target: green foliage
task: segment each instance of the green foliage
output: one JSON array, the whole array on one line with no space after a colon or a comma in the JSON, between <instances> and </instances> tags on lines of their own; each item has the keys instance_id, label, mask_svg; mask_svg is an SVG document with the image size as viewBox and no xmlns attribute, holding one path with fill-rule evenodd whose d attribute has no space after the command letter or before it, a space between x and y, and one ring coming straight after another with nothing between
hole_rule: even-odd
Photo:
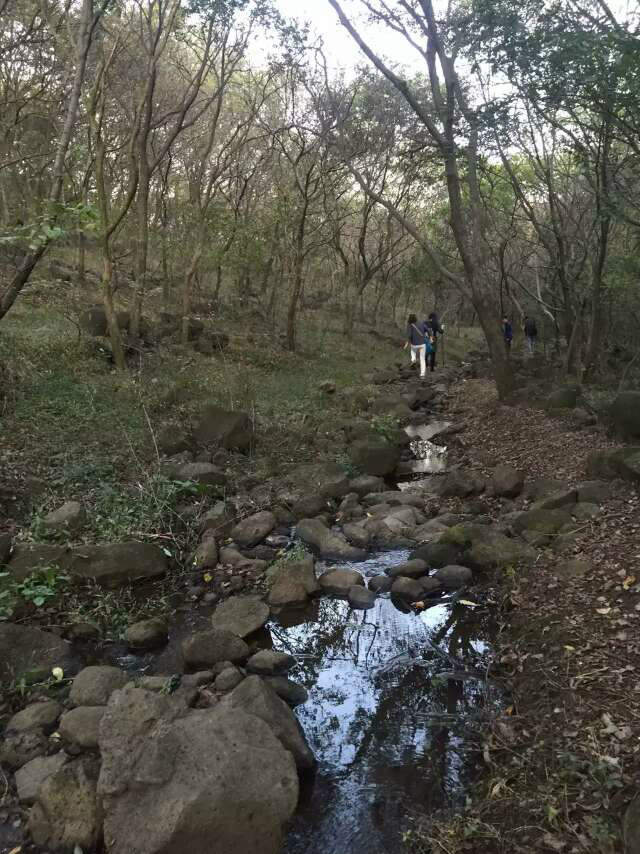
<instances>
[{"instance_id":1,"label":"green foliage","mask_svg":"<svg viewBox=\"0 0 640 854\"><path fill-rule=\"evenodd\" d=\"M55 565L38 569L21 582L11 581L10 572L0 573L0 580L4 580L4 588L0 593L0 621L7 620L11 618L20 600L33 605L37 608L45 607L59 596L71 580L69 575L60 571Z\"/></svg>"},{"instance_id":2,"label":"green foliage","mask_svg":"<svg viewBox=\"0 0 640 854\"><path fill-rule=\"evenodd\" d=\"M373 429L387 444L391 444L394 440L398 429L398 418L393 415L390 414L386 415L377 415L372 417L371 421L371 425Z\"/></svg>"}]
</instances>

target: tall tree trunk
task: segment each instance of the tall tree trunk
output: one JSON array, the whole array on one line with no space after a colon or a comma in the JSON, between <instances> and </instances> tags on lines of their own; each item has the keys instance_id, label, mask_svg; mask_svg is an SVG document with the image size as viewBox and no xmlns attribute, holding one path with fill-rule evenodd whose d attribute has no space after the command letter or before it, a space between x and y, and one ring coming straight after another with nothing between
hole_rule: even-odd
<instances>
[{"instance_id":1,"label":"tall tree trunk","mask_svg":"<svg viewBox=\"0 0 640 854\"><path fill-rule=\"evenodd\" d=\"M140 154L139 168L140 168L136 210L136 253L135 288L130 330L131 337L135 340L139 337L139 333L146 283L148 251L150 177L146 152Z\"/></svg>"},{"instance_id":2,"label":"tall tree trunk","mask_svg":"<svg viewBox=\"0 0 640 854\"><path fill-rule=\"evenodd\" d=\"M296 320L298 307L303 287L303 259L301 253L298 252L295 259L294 268L293 286L290 296L287 312L287 324L286 335L287 349L294 351L296 346Z\"/></svg>"},{"instance_id":3,"label":"tall tree trunk","mask_svg":"<svg viewBox=\"0 0 640 854\"><path fill-rule=\"evenodd\" d=\"M187 344L189 340L191 313L191 297L192 283L196 274L203 250L203 243L201 239L183 280L181 315L181 340L183 344Z\"/></svg>"},{"instance_id":4,"label":"tall tree trunk","mask_svg":"<svg viewBox=\"0 0 640 854\"><path fill-rule=\"evenodd\" d=\"M122 343L122 338L113 301L113 265L108 247L103 250L103 271L102 275L103 303L114 360L117 370L126 371L126 361L124 349Z\"/></svg>"}]
</instances>

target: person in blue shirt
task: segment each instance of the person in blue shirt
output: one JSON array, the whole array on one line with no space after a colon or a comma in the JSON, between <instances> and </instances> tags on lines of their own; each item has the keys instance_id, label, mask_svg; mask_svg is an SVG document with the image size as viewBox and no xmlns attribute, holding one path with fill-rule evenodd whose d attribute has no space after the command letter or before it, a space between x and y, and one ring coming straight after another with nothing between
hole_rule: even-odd
<instances>
[{"instance_id":1,"label":"person in blue shirt","mask_svg":"<svg viewBox=\"0 0 640 854\"><path fill-rule=\"evenodd\" d=\"M440 322L436 312L431 312L425 322L426 329L430 339L431 351L427 355L427 360L431 372L435 370L436 363L438 336L444 334L444 327Z\"/></svg>"},{"instance_id":2,"label":"person in blue shirt","mask_svg":"<svg viewBox=\"0 0 640 854\"><path fill-rule=\"evenodd\" d=\"M502 324L503 336L507 352L511 351L510 350L513 337L513 328L511 323L505 315L502 320Z\"/></svg>"}]
</instances>

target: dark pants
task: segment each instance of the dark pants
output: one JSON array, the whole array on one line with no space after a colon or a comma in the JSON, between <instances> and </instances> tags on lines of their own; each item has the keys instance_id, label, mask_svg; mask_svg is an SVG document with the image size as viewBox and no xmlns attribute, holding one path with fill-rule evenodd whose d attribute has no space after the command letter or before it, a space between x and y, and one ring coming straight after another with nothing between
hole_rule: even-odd
<instances>
[{"instance_id":1,"label":"dark pants","mask_svg":"<svg viewBox=\"0 0 640 854\"><path fill-rule=\"evenodd\" d=\"M510 353L512 340L510 339L504 339L505 341L505 347L508 353L509 351Z\"/></svg>"},{"instance_id":2,"label":"dark pants","mask_svg":"<svg viewBox=\"0 0 640 854\"><path fill-rule=\"evenodd\" d=\"M435 368L436 362L436 349L437 348L433 347L431 353L427 353L427 362L431 372L433 372Z\"/></svg>"}]
</instances>

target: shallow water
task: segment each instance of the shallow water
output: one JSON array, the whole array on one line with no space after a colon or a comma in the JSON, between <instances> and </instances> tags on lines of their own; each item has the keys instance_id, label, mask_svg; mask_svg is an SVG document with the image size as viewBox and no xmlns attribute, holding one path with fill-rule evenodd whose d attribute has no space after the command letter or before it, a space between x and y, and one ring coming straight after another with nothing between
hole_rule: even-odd
<instances>
[{"instance_id":1,"label":"shallow water","mask_svg":"<svg viewBox=\"0 0 640 854\"><path fill-rule=\"evenodd\" d=\"M462 802L474 763L470 755L470 732L500 698L485 678L491 631L485 608L474 613L466 606L447 602L433 605L418 615L399 608L385 595L368 611L353 611L345 600L322 598L308 614L288 615L270 625L274 646L293 654L299 663L290 676L306 685L310 699L296 712L319 762L316 774L304 783L300 803L282 854L371 854L403 851L402 834L408 814ZM408 553L398 550L353 566L366 575L380 574L385 566L405 562Z\"/></svg>"}]
</instances>

